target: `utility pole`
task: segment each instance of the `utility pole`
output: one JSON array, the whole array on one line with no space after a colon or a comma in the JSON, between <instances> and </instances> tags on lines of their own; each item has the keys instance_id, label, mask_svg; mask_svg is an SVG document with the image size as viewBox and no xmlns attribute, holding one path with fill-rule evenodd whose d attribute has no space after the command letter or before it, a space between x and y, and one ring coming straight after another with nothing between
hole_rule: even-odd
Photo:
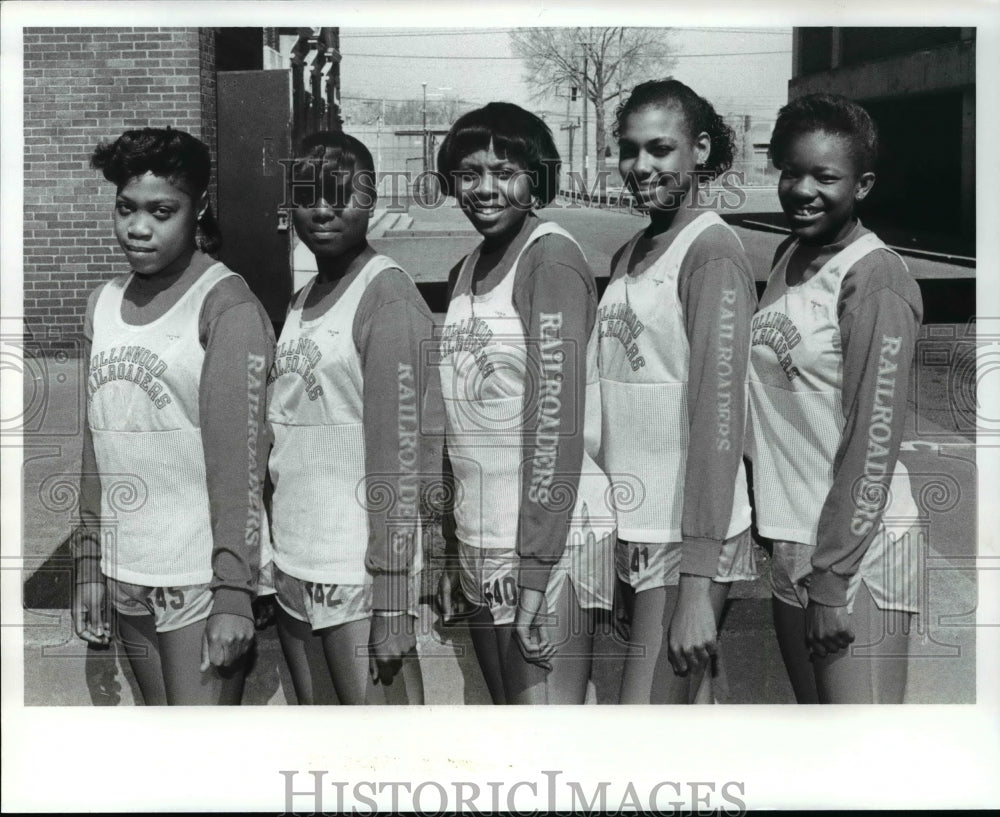
<instances>
[{"instance_id":1,"label":"utility pole","mask_svg":"<svg viewBox=\"0 0 1000 817\"><path fill-rule=\"evenodd\" d=\"M560 129L568 131L569 144L568 151L569 160L568 177L572 184L573 178L573 167L574 145L574 131L580 127L579 120L571 123L560 126Z\"/></svg>"},{"instance_id":2,"label":"utility pole","mask_svg":"<svg viewBox=\"0 0 1000 817\"><path fill-rule=\"evenodd\" d=\"M583 177L585 188L589 191L589 172L588 137L588 108L587 104L588 92L587 86L588 76L588 53L587 49L588 43L580 42L583 49L583 85L582 89L583 121L582 127L583 165Z\"/></svg>"},{"instance_id":3,"label":"utility pole","mask_svg":"<svg viewBox=\"0 0 1000 817\"><path fill-rule=\"evenodd\" d=\"M423 81L422 86L423 92L422 115L422 168L425 173L428 169L427 156L427 111L426 107L427 95L426 91L427 83Z\"/></svg>"},{"instance_id":4,"label":"utility pole","mask_svg":"<svg viewBox=\"0 0 1000 817\"><path fill-rule=\"evenodd\" d=\"M578 120L575 124L571 118L571 102L573 98L574 87L571 87L567 94L566 113L565 117L568 124L561 125L559 129L568 131L568 172L569 188L573 190L573 158L574 154L573 147L575 129L579 127Z\"/></svg>"},{"instance_id":5,"label":"utility pole","mask_svg":"<svg viewBox=\"0 0 1000 817\"><path fill-rule=\"evenodd\" d=\"M326 82L327 118L326 127L332 130L339 130L343 123L340 92L341 84L340 66L342 59L340 48L339 27L325 27L320 29L321 42L326 45L325 56L330 66L327 72Z\"/></svg>"},{"instance_id":6,"label":"utility pole","mask_svg":"<svg viewBox=\"0 0 1000 817\"><path fill-rule=\"evenodd\" d=\"M376 144L376 170L377 174L381 174L383 170L381 146L381 136L385 121L385 98L380 100L380 112L377 121Z\"/></svg>"}]
</instances>

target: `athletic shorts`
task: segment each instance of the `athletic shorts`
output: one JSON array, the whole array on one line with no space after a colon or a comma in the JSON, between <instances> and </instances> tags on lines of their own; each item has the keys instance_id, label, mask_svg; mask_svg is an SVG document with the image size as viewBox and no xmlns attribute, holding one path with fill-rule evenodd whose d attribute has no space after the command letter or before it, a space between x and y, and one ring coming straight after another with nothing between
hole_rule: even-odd
<instances>
[{"instance_id":1,"label":"athletic shorts","mask_svg":"<svg viewBox=\"0 0 1000 817\"><path fill-rule=\"evenodd\" d=\"M274 595L276 591L274 584L274 571L277 569L272 560L261 566L258 577L257 597L259 598Z\"/></svg>"},{"instance_id":2,"label":"athletic shorts","mask_svg":"<svg viewBox=\"0 0 1000 817\"><path fill-rule=\"evenodd\" d=\"M560 597L571 584L581 608L611 610L612 588L611 563L613 534L597 539L592 535L583 540L567 545L562 556L550 572L545 594L546 606L550 615L556 611ZM489 609L495 625L514 623L519 598L518 575L519 558L514 548L477 548L459 542L459 559L461 586L466 599L472 603Z\"/></svg>"},{"instance_id":3,"label":"athletic shorts","mask_svg":"<svg viewBox=\"0 0 1000 817\"><path fill-rule=\"evenodd\" d=\"M370 580L363 584L329 584L305 581L286 574L276 564L273 568L274 585L278 604L292 617L309 624L314 631L333 626L338 626L372 616L373 586ZM417 600L419 587L416 574L410 576L411 599ZM419 613L411 608L409 615L416 617Z\"/></svg>"},{"instance_id":4,"label":"athletic shorts","mask_svg":"<svg viewBox=\"0 0 1000 817\"><path fill-rule=\"evenodd\" d=\"M617 577L636 592L679 584L682 552L682 542L646 543L618 540L615 550L615 564ZM723 542L717 574L712 579L717 582L751 581L759 577L754 546L748 529Z\"/></svg>"},{"instance_id":5,"label":"athletic shorts","mask_svg":"<svg viewBox=\"0 0 1000 817\"><path fill-rule=\"evenodd\" d=\"M114 610L121 615L132 616L153 615L156 632L167 632L181 628L208 618L212 608L213 594L208 583L173 587L156 587L139 585L117 580L107 577L106 582L109 601Z\"/></svg>"},{"instance_id":6,"label":"athletic shorts","mask_svg":"<svg viewBox=\"0 0 1000 817\"><path fill-rule=\"evenodd\" d=\"M865 583L877 607L882 610L894 610L915 613L920 611L921 581L925 528L917 526L907 529L888 529L883 525L872 541L862 561L859 571L849 580L847 598L848 613L852 611L855 597L861 582ZM808 603L808 587L804 580L812 571L812 557L817 546L789 541L774 541L772 566L772 594L784 603L805 608Z\"/></svg>"}]
</instances>

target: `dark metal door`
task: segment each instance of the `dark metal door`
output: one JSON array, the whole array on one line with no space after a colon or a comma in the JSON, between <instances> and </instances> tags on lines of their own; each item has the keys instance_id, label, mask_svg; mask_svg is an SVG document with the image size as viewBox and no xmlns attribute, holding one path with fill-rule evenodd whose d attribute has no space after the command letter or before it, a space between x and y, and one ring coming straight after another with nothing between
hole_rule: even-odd
<instances>
[{"instance_id":1,"label":"dark metal door","mask_svg":"<svg viewBox=\"0 0 1000 817\"><path fill-rule=\"evenodd\" d=\"M282 160L290 156L291 97L290 71L284 70L219 72L217 76L218 132L218 184L219 218L223 241L220 260L243 277L265 307L273 323L283 323L292 290L288 226L279 224L279 209L284 200L285 188Z\"/></svg>"}]
</instances>

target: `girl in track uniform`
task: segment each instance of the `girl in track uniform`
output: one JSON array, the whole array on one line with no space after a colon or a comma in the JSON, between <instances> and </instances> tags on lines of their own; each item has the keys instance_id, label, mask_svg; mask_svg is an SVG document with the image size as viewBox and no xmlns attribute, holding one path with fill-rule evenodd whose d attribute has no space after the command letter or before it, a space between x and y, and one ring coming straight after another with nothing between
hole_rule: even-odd
<instances>
[{"instance_id":1,"label":"girl in track uniform","mask_svg":"<svg viewBox=\"0 0 1000 817\"><path fill-rule=\"evenodd\" d=\"M439 152L438 165L446 192L453 194L484 242L450 271L450 305L441 336L440 369L446 416L446 474L454 474L454 516L445 523L453 560L442 577L440 599L446 619L452 608L452 589L459 587L474 609L470 619L474 647L494 703L584 703L590 672L595 610L610 609L610 545L615 523L607 502L608 480L585 449L585 435L596 445L599 400L587 394L586 345L594 323L597 298L592 274L576 242L560 226L538 219L532 211L550 202L557 193L559 158L548 127L537 117L513 104L496 102L462 116L452 127Z\"/></svg>"},{"instance_id":2,"label":"girl in track uniform","mask_svg":"<svg viewBox=\"0 0 1000 817\"><path fill-rule=\"evenodd\" d=\"M651 221L613 256L610 282L601 300L592 347L600 377L602 409L602 460L616 488L618 520L616 620L632 648L626 656L620 691L620 703L691 703L717 648L717 627L731 581L755 577L747 485L742 459L745 423L749 327L756 301L753 275L739 238L708 205L701 183L729 169L733 154L733 134L707 101L676 80L639 84L615 114L621 174Z\"/></svg>"},{"instance_id":3,"label":"girl in track uniform","mask_svg":"<svg viewBox=\"0 0 1000 817\"><path fill-rule=\"evenodd\" d=\"M370 152L360 141L341 132L318 132L303 139L292 181L293 221L298 238L315 254L318 274L293 297L277 346L274 366L268 377L269 417L275 440L269 463L279 634L299 703L423 703L423 689L417 658L414 619L418 596L415 574L420 564L420 417L424 380L421 374L421 342L432 338L432 317L412 280L394 261L375 252L365 239L375 199L374 166Z\"/></svg>"},{"instance_id":4,"label":"girl in track uniform","mask_svg":"<svg viewBox=\"0 0 1000 817\"><path fill-rule=\"evenodd\" d=\"M751 396L755 504L760 532L774 540L772 576L774 622L783 657L798 702L901 702L905 691L908 620L918 610L919 556L918 530L911 528L917 517L905 467L897 459L903 432L912 357L923 310L919 289L900 257L861 224L854 210L873 188L877 138L875 126L864 108L842 97L810 94L781 108L771 140L772 161L781 172L777 193L793 234L778 247L767 287L752 325Z\"/></svg>"},{"instance_id":5,"label":"girl in track uniform","mask_svg":"<svg viewBox=\"0 0 1000 817\"><path fill-rule=\"evenodd\" d=\"M88 301L84 329L88 392L80 502L82 521L75 543L77 566L72 618L78 635L90 644L108 644L112 629L104 609L107 600L116 613L116 633L126 653L146 704L239 704L242 692L245 658L254 633L253 604L261 562L269 559L268 536L262 506L262 489L268 441L265 419L266 374L272 360L274 340L268 317L243 280L209 255L221 244L208 197L210 158L208 147L190 135L172 128L129 130L112 143L97 146L90 163L118 188L113 218L114 232L132 270L98 287Z\"/></svg>"}]
</instances>

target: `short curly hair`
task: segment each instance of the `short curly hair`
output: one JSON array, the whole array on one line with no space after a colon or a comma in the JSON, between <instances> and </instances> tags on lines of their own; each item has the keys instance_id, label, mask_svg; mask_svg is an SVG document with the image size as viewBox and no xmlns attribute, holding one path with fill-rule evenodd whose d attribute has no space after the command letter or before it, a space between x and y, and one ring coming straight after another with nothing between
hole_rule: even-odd
<instances>
[{"instance_id":1,"label":"short curly hair","mask_svg":"<svg viewBox=\"0 0 1000 817\"><path fill-rule=\"evenodd\" d=\"M169 127L163 128L148 127L126 131L112 142L104 142L97 145L91 156L90 165L99 171L120 190L131 180L150 172L183 189L196 201L208 190L211 174L211 154L207 145L189 133ZM217 223L209 205L199 220L202 236L201 247L205 252L214 253L221 247L221 235Z\"/></svg>"},{"instance_id":2,"label":"short curly hair","mask_svg":"<svg viewBox=\"0 0 1000 817\"><path fill-rule=\"evenodd\" d=\"M874 171L878 153L878 135L877 128L869 113L860 105L842 96L824 93L817 93L796 98L780 109L770 141L770 154L773 165L779 167L791 141L804 133L819 131L844 137L850 143L852 155L860 172Z\"/></svg>"},{"instance_id":3,"label":"short curly hair","mask_svg":"<svg viewBox=\"0 0 1000 817\"><path fill-rule=\"evenodd\" d=\"M710 153L704 167L707 178L714 178L732 166L735 150L733 129L727 125L708 100L700 96L684 83L671 78L644 82L636 86L625 101L616 108L613 135L616 140L620 139L629 116L647 107L679 108L683 113L688 130L689 137L693 142L703 131L709 135L711 143Z\"/></svg>"},{"instance_id":4,"label":"short curly hair","mask_svg":"<svg viewBox=\"0 0 1000 817\"><path fill-rule=\"evenodd\" d=\"M98 144L89 160L92 167L101 171L106 179L120 188L130 180L149 172L184 185L193 196L200 196L208 187L211 174L211 157L209 149L203 142L188 133L169 127L163 128L149 127L126 131L113 142Z\"/></svg>"},{"instance_id":5,"label":"short curly hair","mask_svg":"<svg viewBox=\"0 0 1000 817\"><path fill-rule=\"evenodd\" d=\"M531 192L541 206L549 203L557 196L561 160L550 129L541 118L515 104L504 102L492 102L483 107L464 114L453 125L441 145L436 163L445 195L454 195L454 176L462 159L476 151L488 149L492 143L495 153L522 163L531 178Z\"/></svg>"}]
</instances>

